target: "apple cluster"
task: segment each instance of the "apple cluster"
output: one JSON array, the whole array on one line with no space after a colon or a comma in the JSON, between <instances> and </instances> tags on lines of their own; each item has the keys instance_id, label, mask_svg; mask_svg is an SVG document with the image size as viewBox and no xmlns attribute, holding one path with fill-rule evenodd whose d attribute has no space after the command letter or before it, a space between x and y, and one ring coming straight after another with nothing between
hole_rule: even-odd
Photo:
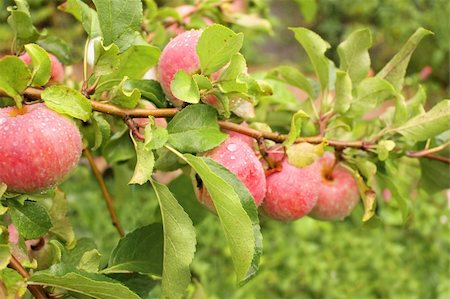
<instances>
[{"instance_id":1,"label":"apple cluster","mask_svg":"<svg viewBox=\"0 0 450 299\"><path fill-rule=\"evenodd\" d=\"M279 146L272 148L268 151L268 158L279 166L279 171L266 171L255 150L253 138L232 132L228 139L217 147L203 154L221 164L233 173L248 189L253 196L256 206L260 206L266 215L277 220L290 221L309 215L320 220L333 220L342 219L350 214L359 201L359 191L356 183L351 173L338 163L333 153L327 153L310 165L305 167L298 167L290 164L283 148ZM157 75L162 87L170 101L176 106L180 106L183 102L174 96L171 90L171 83L178 71L182 70L191 75L200 72L200 64L196 49L202 30L192 30L181 33L169 42L162 52L157 70ZM212 211L216 210L213 202L206 188L201 187L196 189L196 194L199 201ZM206 104L211 104L212 99L202 99ZM211 78L219 77L219 74L213 74Z\"/></svg>"}]
</instances>

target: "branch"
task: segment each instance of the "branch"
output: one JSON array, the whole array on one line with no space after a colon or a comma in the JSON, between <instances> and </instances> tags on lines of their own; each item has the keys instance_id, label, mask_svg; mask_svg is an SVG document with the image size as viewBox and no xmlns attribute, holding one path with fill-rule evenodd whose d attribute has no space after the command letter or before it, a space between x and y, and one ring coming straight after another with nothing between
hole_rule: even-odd
<instances>
[{"instance_id":1,"label":"branch","mask_svg":"<svg viewBox=\"0 0 450 299\"><path fill-rule=\"evenodd\" d=\"M25 278L29 278L31 276L30 275L17 259L12 255L11 254L11 259L9 265L9 267L13 269L18 272L21 276ZM48 299L48 297L45 291L41 285L27 285L27 287L31 294L37 299Z\"/></svg>"},{"instance_id":2,"label":"branch","mask_svg":"<svg viewBox=\"0 0 450 299\"><path fill-rule=\"evenodd\" d=\"M450 146L450 142L447 142L443 144L434 148L421 150L422 151L413 152L411 151L406 154L411 157L422 157L439 152L443 150L447 147Z\"/></svg>"},{"instance_id":3,"label":"branch","mask_svg":"<svg viewBox=\"0 0 450 299\"><path fill-rule=\"evenodd\" d=\"M107 189L106 185L102 176L99 170L96 165L93 157L89 149L85 148L83 152L88 161L100 187L102 193L113 224L121 237L125 235L114 209L113 204L113 199Z\"/></svg>"},{"instance_id":4,"label":"branch","mask_svg":"<svg viewBox=\"0 0 450 299\"><path fill-rule=\"evenodd\" d=\"M450 164L450 158L447 157L430 154L421 155L419 156L413 154L415 153L411 153L407 152L406 154L408 157L419 158L426 158L432 160L434 160L442 162L449 164Z\"/></svg>"}]
</instances>

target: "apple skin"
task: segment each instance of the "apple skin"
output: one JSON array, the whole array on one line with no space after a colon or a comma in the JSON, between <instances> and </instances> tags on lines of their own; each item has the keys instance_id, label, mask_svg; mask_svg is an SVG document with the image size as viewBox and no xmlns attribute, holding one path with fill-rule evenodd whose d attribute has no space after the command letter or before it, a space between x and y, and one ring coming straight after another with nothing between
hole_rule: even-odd
<instances>
[{"instance_id":1,"label":"apple skin","mask_svg":"<svg viewBox=\"0 0 450 299\"><path fill-rule=\"evenodd\" d=\"M205 153L204 156L212 159L219 163L235 174L238 179L245 185L252 195L255 201L256 206L260 206L266 194L266 179L263 167L252 148L244 141L238 137L230 137L217 147ZM209 209L215 212L215 208L212 200L206 189L203 187L196 190L196 194L199 201Z\"/></svg>"},{"instance_id":2,"label":"apple skin","mask_svg":"<svg viewBox=\"0 0 450 299\"><path fill-rule=\"evenodd\" d=\"M196 73L200 68L200 62L196 50L197 43L202 33L202 30L189 30L177 36L169 42L163 50L161 54L157 70L157 76L163 89L167 96L175 106L181 106L183 102L175 97L172 93L170 88L170 84L178 70L183 70L190 74Z\"/></svg>"},{"instance_id":3,"label":"apple skin","mask_svg":"<svg viewBox=\"0 0 450 299\"><path fill-rule=\"evenodd\" d=\"M51 62L51 76L49 81L55 83L59 83L63 82L64 78L64 70L63 66L59 60L53 54L49 53L49 57ZM25 53L18 57L26 64L31 64L32 62L31 58L28 53Z\"/></svg>"},{"instance_id":4,"label":"apple skin","mask_svg":"<svg viewBox=\"0 0 450 299\"><path fill-rule=\"evenodd\" d=\"M339 164L335 165L335 157L332 153L326 152L323 157L319 160L323 167L322 169L321 182L318 200L316 205L309 215L315 219L332 221L335 220L341 220L350 215L360 200L360 193L355 179L349 171Z\"/></svg>"},{"instance_id":5,"label":"apple skin","mask_svg":"<svg viewBox=\"0 0 450 299\"><path fill-rule=\"evenodd\" d=\"M267 184L267 192L262 207L266 215L274 219L284 221L291 221L296 220L308 214L313 209L317 202L319 194L321 165L318 160L312 164L302 168L294 166L289 163L287 158L283 153L273 147L268 150L269 158L276 162L281 163L281 171L272 173L266 178Z\"/></svg>"},{"instance_id":6,"label":"apple skin","mask_svg":"<svg viewBox=\"0 0 450 299\"><path fill-rule=\"evenodd\" d=\"M34 192L44 190L54 186L61 182L64 178L77 164L81 154L82 146L81 135L76 125L68 119L47 108L43 103L25 106L20 110L15 107L0 108L0 181L7 185L9 191L20 192Z\"/></svg>"}]
</instances>

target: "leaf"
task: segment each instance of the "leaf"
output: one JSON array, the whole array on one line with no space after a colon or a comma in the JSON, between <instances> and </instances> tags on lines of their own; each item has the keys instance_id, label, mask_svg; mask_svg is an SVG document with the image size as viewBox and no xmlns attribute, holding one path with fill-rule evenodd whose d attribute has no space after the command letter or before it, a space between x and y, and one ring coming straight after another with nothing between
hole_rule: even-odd
<instances>
[{"instance_id":1,"label":"leaf","mask_svg":"<svg viewBox=\"0 0 450 299\"><path fill-rule=\"evenodd\" d=\"M44 49L39 46L35 44L26 44L25 48L30 57L32 61L33 69L31 86L42 86L46 84L49 80L51 75L51 62L48 53Z\"/></svg>"},{"instance_id":2,"label":"leaf","mask_svg":"<svg viewBox=\"0 0 450 299\"><path fill-rule=\"evenodd\" d=\"M113 274L107 275L110 277L120 282L142 298L143 299L149 299L149 292L157 285L157 281L152 279L147 276L136 273L116 273L118 274Z\"/></svg>"},{"instance_id":3,"label":"leaf","mask_svg":"<svg viewBox=\"0 0 450 299\"><path fill-rule=\"evenodd\" d=\"M92 148L93 152L94 151L101 147L100 146L108 141L110 137L111 133L111 128L109 123L98 113L94 113L93 112L91 121L92 121L94 132L94 138L95 136L94 144Z\"/></svg>"},{"instance_id":4,"label":"leaf","mask_svg":"<svg viewBox=\"0 0 450 299\"><path fill-rule=\"evenodd\" d=\"M124 130L116 133L108 140L103 149L103 155L108 162L112 164L115 163L126 161L135 157L135 151L129 135L125 133L129 132Z\"/></svg>"},{"instance_id":5,"label":"leaf","mask_svg":"<svg viewBox=\"0 0 450 299\"><path fill-rule=\"evenodd\" d=\"M139 296L117 281L103 275L81 271L67 271L62 265L56 265L47 270L36 272L28 279L28 283L31 284L50 286L68 290L98 299L121 299L125 298L130 299L139 299Z\"/></svg>"},{"instance_id":6,"label":"leaf","mask_svg":"<svg viewBox=\"0 0 450 299\"><path fill-rule=\"evenodd\" d=\"M165 95L163 91L159 82L154 80L132 80L130 79L124 82L124 90L130 91L134 89L138 89L141 93L142 97L152 102L159 108L167 107L167 102L165 98Z\"/></svg>"},{"instance_id":7,"label":"leaf","mask_svg":"<svg viewBox=\"0 0 450 299\"><path fill-rule=\"evenodd\" d=\"M164 146L168 140L168 131L164 128L151 124L153 125L147 125L145 128L145 141L144 143L146 148L149 149L153 150L158 149Z\"/></svg>"},{"instance_id":8,"label":"leaf","mask_svg":"<svg viewBox=\"0 0 450 299\"><path fill-rule=\"evenodd\" d=\"M391 152L395 147L395 142L394 142L390 140L383 140L377 143L377 151L379 160L381 161L385 161L389 156L389 152Z\"/></svg>"},{"instance_id":9,"label":"leaf","mask_svg":"<svg viewBox=\"0 0 450 299\"><path fill-rule=\"evenodd\" d=\"M212 82L210 80L207 76L202 75L198 74L194 74L192 77L198 87L199 90L209 90L213 88Z\"/></svg>"},{"instance_id":10,"label":"leaf","mask_svg":"<svg viewBox=\"0 0 450 299\"><path fill-rule=\"evenodd\" d=\"M233 55L229 64L226 69L222 72L221 73L219 77L219 81L228 81L232 80L232 81L236 80L239 76L241 74L246 72L247 68L246 61L243 55L239 53L238 53L234 55Z\"/></svg>"},{"instance_id":11,"label":"leaf","mask_svg":"<svg viewBox=\"0 0 450 299\"><path fill-rule=\"evenodd\" d=\"M136 107L141 96L140 92L138 89L134 89L130 90L124 88L125 82L129 79L125 76L118 86L114 86L110 92L111 103L115 105L130 109Z\"/></svg>"},{"instance_id":12,"label":"leaf","mask_svg":"<svg viewBox=\"0 0 450 299\"><path fill-rule=\"evenodd\" d=\"M121 273L136 272L148 274L152 274L160 276L163 272L163 248L164 244L163 233L163 229L161 223L156 223L141 227L129 233L118 242L111 255L109 260L108 267L101 272L104 273Z\"/></svg>"},{"instance_id":13,"label":"leaf","mask_svg":"<svg viewBox=\"0 0 450 299\"><path fill-rule=\"evenodd\" d=\"M314 90L312 85L308 78L302 73L296 69L290 66L280 66L272 70L267 73L266 78L281 81L296 87L304 91L308 94L310 98L315 98Z\"/></svg>"},{"instance_id":14,"label":"leaf","mask_svg":"<svg viewBox=\"0 0 450 299\"><path fill-rule=\"evenodd\" d=\"M419 28L408 40L400 50L385 66L376 76L380 78L384 78L394 86L398 91L403 87L403 83L407 67L412 54L418 45L422 38L433 33L423 28Z\"/></svg>"},{"instance_id":15,"label":"leaf","mask_svg":"<svg viewBox=\"0 0 450 299\"><path fill-rule=\"evenodd\" d=\"M292 117L290 129L288 136L285 142L284 143L285 146L289 146L293 144L297 138L301 135L302 123L303 119L308 119L309 117L304 111L300 110L300 111L296 112Z\"/></svg>"},{"instance_id":16,"label":"leaf","mask_svg":"<svg viewBox=\"0 0 450 299\"><path fill-rule=\"evenodd\" d=\"M119 55L119 62L117 67L113 73L103 76L99 83L99 85L108 81L115 79L122 81L125 76L131 79L141 79L147 71L157 63L160 55L160 49L156 47L146 44L148 45L134 45L130 47L124 52ZM103 84L102 88L97 90L100 93L109 89L114 85L107 84Z\"/></svg>"},{"instance_id":17,"label":"leaf","mask_svg":"<svg viewBox=\"0 0 450 299\"><path fill-rule=\"evenodd\" d=\"M325 142L315 145L305 142L301 142L303 143L294 144L287 147L286 152L290 164L300 168L305 167L313 163L323 155L324 151Z\"/></svg>"},{"instance_id":18,"label":"leaf","mask_svg":"<svg viewBox=\"0 0 450 299\"><path fill-rule=\"evenodd\" d=\"M139 0L93 0L94 4L95 4L102 33L105 45L108 46L118 40L126 38L127 36L140 29L140 25L143 17L143 13L142 2Z\"/></svg>"},{"instance_id":19,"label":"leaf","mask_svg":"<svg viewBox=\"0 0 450 299\"><path fill-rule=\"evenodd\" d=\"M8 23L11 27L15 35L14 40L16 49L21 49L23 45L37 41L40 35L33 23L29 10L29 6L26 0L15 0L16 6L8 8L10 15L7 20Z\"/></svg>"},{"instance_id":20,"label":"leaf","mask_svg":"<svg viewBox=\"0 0 450 299\"><path fill-rule=\"evenodd\" d=\"M345 114L350 107L351 103L353 99L352 92L352 81L348 73L344 71L338 70L336 71L335 94L336 92L335 99L335 103L334 110L341 114Z\"/></svg>"},{"instance_id":21,"label":"leaf","mask_svg":"<svg viewBox=\"0 0 450 299\"><path fill-rule=\"evenodd\" d=\"M37 239L41 237L47 233L52 227L51 219L46 209L38 203L30 201L25 201L23 205L16 203L12 205L9 213L11 217L13 223L19 232L26 240Z\"/></svg>"},{"instance_id":22,"label":"leaf","mask_svg":"<svg viewBox=\"0 0 450 299\"><path fill-rule=\"evenodd\" d=\"M220 131L217 121L217 114L214 108L201 104L187 106L181 112L177 113L173 119L169 123L167 129L169 133L169 137L168 142L178 150L184 152L203 152L215 147L224 141L228 136Z\"/></svg>"},{"instance_id":23,"label":"leaf","mask_svg":"<svg viewBox=\"0 0 450 299\"><path fill-rule=\"evenodd\" d=\"M439 134L449 129L450 117L450 100L442 100L427 112L424 114L419 115L411 119L401 126L393 130L406 138L416 141L421 141L426 140Z\"/></svg>"},{"instance_id":24,"label":"leaf","mask_svg":"<svg viewBox=\"0 0 450 299\"><path fill-rule=\"evenodd\" d=\"M312 31L308 29L298 27L300 28L288 28L295 33L295 37L305 50L314 67L316 75L319 79L320 84L322 92L327 89L329 89L330 81L330 77L331 67L333 64L325 55L325 53L330 46L327 42L322 39L319 35Z\"/></svg>"},{"instance_id":25,"label":"leaf","mask_svg":"<svg viewBox=\"0 0 450 299\"><path fill-rule=\"evenodd\" d=\"M43 39L38 40L37 43L38 44L47 51L50 52L56 56L61 63L66 64L71 64L73 59L70 47L66 41L56 36L52 35L50 35Z\"/></svg>"},{"instance_id":26,"label":"leaf","mask_svg":"<svg viewBox=\"0 0 450 299\"><path fill-rule=\"evenodd\" d=\"M185 211L189 216L193 223L195 225L199 224L208 215L208 211L199 203L195 194L194 187L192 181L188 175L180 175L169 183L168 187Z\"/></svg>"},{"instance_id":27,"label":"leaf","mask_svg":"<svg viewBox=\"0 0 450 299\"><path fill-rule=\"evenodd\" d=\"M88 35L91 39L97 36L101 36L102 34L98 17L97 12L81 0L68 0L62 4L57 7L61 10L71 14L81 23L84 29Z\"/></svg>"},{"instance_id":28,"label":"leaf","mask_svg":"<svg viewBox=\"0 0 450 299\"><path fill-rule=\"evenodd\" d=\"M142 142L136 142L135 145L137 160L133 176L128 184L137 184L141 185L145 183L150 180L153 173L153 169L155 161L154 156L152 150L146 148L145 144Z\"/></svg>"},{"instance_id":29,"label":"leaf","mask_svg":"<svg viewBox=\"0 0 450 299\"><path fill-rule=\"evenodd\" d=\"M385 100L393 96L397 96L397 93L392 85L387 81L383 79L376 77L370 77L372 78L367 78L360 82L356 88L356 96L353 101L349 110L347 116L352 117L358 116L363 114L373 109Z\"/></svg>"},{"instance_id":30,"label":"leaf","mask_svg":"<svg viewBox=\"0 0 450 299\"><path fill-rule=\"evenodd\" d=\"M362 219L363 222L367 222L369 220L375 215L376 199L376 194L372 189L367 186L360 174L356 171L352 171L352 173L357 183L358 187L363 203L364 209L364 213Z\"/></svg>"},{"instance_id":31,"label":"leaf","mask_svg":"<svg viewBox=\"0 0 450 299\"><path fill-rule=\"evenodd\" d=\"M57 188L55 191L55 195L53 199L53 203L49 211L49 215L51 219L52 225L50 232L56 235L61 239L67 243L65 244L71 244L75 241L75 237L73 229L69 219L67 216L68 208L68 203L63 192Z\"/></svg>"},{"instance_id":32,"label":"leaf","mask_svg":"<svg viewBox=\"0 0 450 299\"><path fill-rule=\"evenodd\" d=\"M192 221L166 186L153 181L151 181L154 190L158 199L161 211L164 234L164 248L163 269L161 290L163 298L181 298L190 283L191 279L190 265L194 257L196 242L195 230L193 226Z\"/></svg>"},{"instance_id":33,"label":"leaf","mask_svg":"<svg viewBox=\"0 0 450 299\"><path fill-rule=\"evenodd\" d=\"M94 273L98 272L100 261L101 256L97 249L91 249L93 250L85 251L83 254L77 267L78 270L82 270L88 272Z\"/></svg>"},{"instance_id":34,"label":"leaf","mask_svg":"<svg viewBox=\"0 0 450 299\"><path fill-rule=\"evenodd\" d=\"M11 255L10 251L11 251L10 245L8 244L4 244L0 243L0 272L7 267L10 261ZM0 230L0 234L2 233ZM1 275L0 277L1 279Z\"/></svg>"},{"instance_id":35,"label":"leaf","mask_svg":"<svg viewBox=\"0 0 450 299\"><path fill-rule=\"evenodd\" d=\"M423 105L425 104L427 96L424 87L420 84L419 87L415 95L409 100L406 102L408 113L408 117L411 118L416 116L425 112Z\"/></svg>"},{"instance_id":36,"label":"leaf","mask_svg":"<svg viewBox=\"0 0 450 299\"><path fill-rule=\"evenodd\" d=\"M318 10L317 0L295 0L295 1L298 5L302 14L303 15L306 22L307 23L311 23L316 17Z\"/></svg>"},{"instance_id":37,"label":"leaf","mask_svg":"<svg viewBox=\"0 0 450 299\"><path fill-rule=\"evenodd\" d=\"M372 45L372 38L370 30L366 28L352 32L338 47L337 50L340 60L340 69L348 73L352 83L356 86L360 81L367 77L370 66L370 58L368 50Z\"/></svg>"},{"instance_id":38,"label":"leaf","mask_svg":"<svg viewBox=\"0 0 450 299\"><path fill-rule=\"evenodd\" d=\"M196 48L200 63L202 74L206 75L210 75L224 66L231 60L234 55L238 53L242 46L244 37L242 33L236 34L230 29L222 25L215 24L206 28L201 35L198 41Z\"/></svg>"},{"instance_id":39,"label":"leaf","mask_svg":"<svg viewBox=\"0 0 450 299\"><path fill-rule=\"evenodd\" d=\"M212 199L223 228L230 250L238 282L244 282L255 273L261 251L261 238L258 224L251 210L253 207L256 216L256 208L252 196L247 193L242 194L242 187L237 179L233 180L234 175L216 162L208 158L194 156L186 153L184 156L187 161L200 177L204 185L207 189ZM244 209L243 204L248 209ZM246 188L243 187L245 193Z\"/></svg>"},{"instance_id":40,"label":"leaf","mask_svg":"<svg viewBox=\"0 0 450 299\"><path fill-rule=\"evenodd\" d=\"M5 299L17 298L21 298L26 293L27 289L27 285L24 279L20 274L14 270L9 268L4 269L0 270L0 281L2 282L3 286L6 290L7 295L11 295L13 297L6 297Z\"/></svg>"},{"instance_id":41,"label":"leaf","mask_svg":"<svg viewBox=\"0 0 450 299\"><path fill-rule=\"evenodd\" d=\"M199 102L200 99L199 88L195 80L188 73L183 70L178 70L170 84L170 89L175 97L180 100L185 102L194 104Z\"/></svg>"},{"instance_id":42,"label":"leaf","mask_svg":"<svg viewBox=\"0 0 450 299\"><path fill-rule=\"evenodd\" d=\"M93 71L96 76L100 76L109 74L116 70L118 65L119 59L118 55L119 49L117 45L113 44L106 47L103 44L101 40L94 40L94 62Z\"/></svg>"},{"instance_id":43,"label":"leaf","mask_svg":"<svg viewBox=\"0 0 450 299\"><path fill-rule=\"evenodd\" d=\"M7 56L0 59L0 89L15 100L17 106L21 106L22 99L20 95L27 87L31 79L31 73L29 69L22 60L14 56Z\"/></svg>"},{"instance_id":44,"label":"leaf","mask_svg":"<svg viewBox=\"0 0 450 299\"><path fill-rule=\"evenodd\" d=\"M55 85L47 88L42 92L41 97L44 101L47 107L59 113L68 115L72 117L86 121L91 117L92 107L88 99L84 97L81 93L74 89L61 85Z\"/></svg>"}]
</instances>

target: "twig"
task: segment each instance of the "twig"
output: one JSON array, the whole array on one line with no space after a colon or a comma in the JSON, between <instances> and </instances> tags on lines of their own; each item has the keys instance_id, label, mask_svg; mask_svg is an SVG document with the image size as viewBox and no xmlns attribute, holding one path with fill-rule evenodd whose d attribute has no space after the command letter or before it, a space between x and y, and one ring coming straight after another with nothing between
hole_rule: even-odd
<instances>
[{"instance_id":1,"label":"twig","mask_svg":"<svg viewBox=\"0 0 450 299\"><path fill-rule=\"evenodd\" d=\"M422 151L412 152L413 151L408 152L408 156L413 157L421 157L425 156L439 152L443 150L447 147L450 146L450 141L434 148L421 150Z\"/></svg>"},{"instance_id":2,"label":"twig","mask_svg":"<svg viewBox=\"0 0 450 299\"><path fill-rule=\"evenodd\" d=\"M449 164L450 164L450 158L442 156L435 155L429 154L418 156L412 155L411 153L407 153L405 154L409 157L418 158L426 158L432 160L434 160L442 162Z\"/></svg>"},{"instance_id":3,"label":"twig","mask_svg":"<svg viewBox=\"0 0 450 299\"><path fill-rule=\"evenodd\" d=\"M12 255L11 254L11 259L9 265L9 267L13 269L18 272L21 276L25 278L29 278L31 276L30 275L17 259ZM41 285L34 285L28 284L27 287L31 294L37 299L48 299L48 297L45 291Z\"/></svg>"},{"instance_id":4,"label":"twig","mask_svg":"<svg viewBox=\"0 0 450 299\"><path fill-rule=\"evenodd\" d=\"M100 187L102 193L113 224L121 237L125 235L114 209L113 203L113 199L109 192L107 188L104 180L98 168L95 163L94 159L89 149L85 148L83 152L88 161Z\"/></svg>"},{"instance_id":5,"label":"twig","mask_svg":"<svg viewBox=\"0 0 450 299\"><path fill-rule=\"evenodd\" d=\"M125 116L123 119L125 123L131 131L135 137L142 141L146 140L145 139L145 136L140 133L137 125L133 120L133 119L128 116Z\"/></svg>"}]
</instances>

